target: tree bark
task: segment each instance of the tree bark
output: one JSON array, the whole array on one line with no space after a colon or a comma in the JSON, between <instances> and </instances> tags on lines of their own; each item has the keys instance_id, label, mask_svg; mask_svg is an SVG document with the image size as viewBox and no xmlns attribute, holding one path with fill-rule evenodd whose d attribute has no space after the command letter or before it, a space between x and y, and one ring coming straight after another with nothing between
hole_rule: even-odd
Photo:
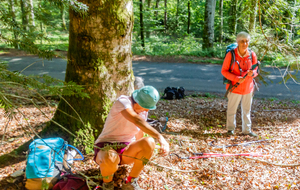
<instances>
[{"instance_id":1,"label":"tree bark","mask_svg":"<svg viewBox=\"0 0 300 190\"><path fill-rule=\"evenodd\" d=\"M25 0L20 0L21 13L22 17L21 15L22 21L22 25L24 30L28 31L29 30L28 25L28 21L26 15L26 9L25 11L26 7L25 8L26 4Z\"/></svg>"},{"instance_id":2,"label":"tree bark","mask_svg":"<svg viewBox=\"0 0 300 190\"><path fill-rule=\"evenodd\" d=\"M17 26L15 11L14 0L9 0L9 6L12 19L13 23L13 27L12 25L14 38L15 41L13 43L15 49L19 49L18 42L17 44L18 36L17 30L18 24Z\"/></svg>"},{"instance_id":3,"label":"tree bark","mask_svg":"<svg viewBox=\"0 0 300 190\"><path fill-rule=\"evenodd\" d=\"M147 16L150 16L151 4L151 0L147 0ZM150 38L150 33L151 35L150 29L150 25L148 24L146 24L146 38Z\"/></svg>"},{"instance_id":4,"label":"tree bark","mask_svg":"<svg viewBox=\"0 0 300 190\"><path fill-rule=\"evenodd\" d=\"M204 26L203 43L203 49L213 48L214 34L214 21L216 4L216 0L206 0L205 9L205 22Z\"/></svg>"},{"instance_id":5,"label":"tree bark","mask_svg":"<svg viewBox=\"0 0 300 190\"><path fill-rule=\"evenodd\" d=\"M143 15L143 0L140 0L140 30L141 44L144 50L145 46L144 32L144 28Z\"/></svg>"},{"instance_id":6,"label":"tree bark","mask_svg":"<svg viewBox=\"0 0 300 190\"><path fill-rule=\"evenodd\" d=\"M231 0L231 13L229 21L229 26L230 30L229 33L234 35L236 34L237 24L237 8L238 0Z\"/></svg>"},{"instance_id":7,"label":"tree bark","mask_svg":"<svg viewBox=\"0 0 300 190\"><path fill-rule=\"evenodd\" d=\"M76 118L80 116L84 124L89 124L94 130L94 135L98 136L102 129L106 118L114 101L121 95L130 95L133 90L132 52L131 46L133 23L133 4L132 0L119 0L111 1L101 0L97 1L81 0L85 4L90 8L85 16L71 10L70 11L69 42L68 59L65 81L67 82L72 81L84 87L84 92L88 93L91 98L82 98L75 96L68 96L64 97L68 103L62 100L60 102L57 110L54 116L53 120L64 126L69 130L74 133L84 126L81 122L66 115L66 113ZM70 136L60 128L53 125L47 127L45 136L53 135ZM74 111L70 106L74 107Z\"/></svg>"},{"instance_id":8,"label":"tree bark","mask_svg":"<svg viewBox=\"0 0 300 190\"><path fill-rule=\"evenodd\" d=\"M31 27L34 28L35 26L34 11L33 1L32 0L28 0L30 1L30 17L31 15L30 19Z\"/></svg>"},{"instance_id":9,"label":"tree bark","mask_svg":"<svg viewBox=\"0 0 300 190\"><path fill-rule=\"evenodd\" d=\"M22 23L24 30L29 31L29 22L30 18L29 13L30 13L29 8L28 0L20 0L22 15Z\"/></svg>"},{"instance_id":10,"label":"tree bark","mask_svg":"<svg viewBox=\"0 0 300 190\"><path fill-rule=\"evenodd\" d=\"M66 30L68 28L66 28L65 13L65 7L62 5L60 9L61 13L62 24L61 27L62 25L62 30Z\"/></svg>"},{"instance_id":11,"label":"tree bark","mask_svg":"<svg viewBox=\"0 0 300 190\"><path fill-rule=\"evenodd\" d=\"M190 34L190 19L191 15L190 8L190 0L188 0L188 16L187 29L187 33Z\"/></svg>"},{"instance_id":12,"label":"tree bark","mask_svg":"<svg viewBox=\"0 0 300 190\"><path fill-rule=\"evenodd\" d=\"M176 22L175 20L176 23L175 25L177 29L178 25L178 21L179 9L179 0L177 0L176 14Z\"/></svg>"},{"instance_id":13,"label":"tree bark","mask_svg":"<svg viewBox=\"0 0 300 190\"><path fill-rule=\"evenodd\" d=\"M219 32L220 32L219 35L219 43L222 43L223 39L223 0L220 0L219 3L219 15L220 19Z\"/></svg>"},{"instance_id":14,"label":"tree bark","mask_svg":"<svg viewBox=\"0 0 300 190\"><path fill-rule=\"evenodd\" d=\"M164 14L164 23L165 31L166 33L167 27L167 0L164 0L164 5L165 9Z\"/></svg>"},{"instance_id":15,"label":"tree bark","mask_svg":"<svg viewBox=\"0 0 300 190\"><path fill-rule=\"evenodd\" d=\"M158 10L157 9L159 8L159 4L160 0L156 0L156 2L155 9L156 7L155 13L155 17L157 21L158 19Z\"/></svg>"},{"instance_id":16,"label":"tree bark","mask_svg":"<svg viewBox=\"0 0 300 190\"><path fill-rule=\"evenodd\" d=\"M258 1L256 0L251 0L250 18L249 23L249 32L251 33L255 32L256 17L257 15L257 5Z\"/></svg>"}]
</instances>

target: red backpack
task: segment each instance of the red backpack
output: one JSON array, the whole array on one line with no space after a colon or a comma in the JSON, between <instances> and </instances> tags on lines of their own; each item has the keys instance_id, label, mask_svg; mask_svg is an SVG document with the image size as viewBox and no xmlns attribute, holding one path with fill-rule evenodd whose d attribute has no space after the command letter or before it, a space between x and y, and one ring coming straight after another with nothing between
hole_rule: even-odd
<instances>
[{"instance_id":1,"label":"red backpack","mask_svg":"<svg viewBox=\"0 0 300 190\"><path fill-rule=\"evenodd\" d=\"M53 188L53 190L89 190L88 186L87 185L85 180L79 177L77 177L69 174L64 176L63 176L61 180L56 183Z\"/></svg>"}]
</instances>

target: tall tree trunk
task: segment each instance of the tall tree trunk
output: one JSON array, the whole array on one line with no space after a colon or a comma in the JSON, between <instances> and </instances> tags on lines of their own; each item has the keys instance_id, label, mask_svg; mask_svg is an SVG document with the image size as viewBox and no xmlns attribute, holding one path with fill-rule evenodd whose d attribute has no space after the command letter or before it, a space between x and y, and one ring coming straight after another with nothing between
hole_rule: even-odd
<instances>
[{"instance_id":1,"label":"tall tree trunk","mask_svg":"<svg viewBox=\"0 0 300 190\"><path fill-rule=\"evenodd\" d=\"M177 29L178 25L178 21L179 9L179 0L177 0L176 14L176 22L175 20L176 23L175 25Z\"/></svg>"},{"instance_id":2,"label":"tall tree trunk","mask_svg":"<svg viewBox=\"0 0 300 190\"><path fill-rule=\"evenodd\" d=\"M164 9L165 7L164 16L164 23L165 31L166 33L167 27L167 0L164 0Z\"/></svg>"},{"instance_id":3,"label":"tall tree trunk","mask_svg":"<svg viewBox=\"0 0 300 190\"><path fill-rule=\"evenodd\" d=\"M82 122L66 115L66 113L76 118L80 115L83 122L90 125L94 130L99 130L93 135L98 136L102 129L106 118L114 101L121 95L130 95L133 90L133 84L132 57L131 45L133 24L133 4L132 0L120 0L110 1L102 0L96 1L82 0L81 2L85 4L89 7L88 13L84 16L70 9L69 45L68 56L68 60L65 80L68 82L72 81L84 87L84 91L89 94L90 98L82 98L75 96L66 96L65 98L70 105L61 100L54 116L53 120L64 126L74 134L79 128L83 128ZM53 135L66 136L59 127L53 125L49 125L43 134L47 136L47 131ZM74 111L70 106L74 108Z\"/></svg>"},{"instance_id":4,"label":"tall tree trunk","mask_svg":"<svg viewBox=\"0 0 300 190\"><path fill-rule=\"evenodd\" d=\"M40 27L41 33L45 32L43 30L43 22L40 22ZM43 38L41 38L40 44L43 44Z\"/></svg>"},{"instance_id":5,"label":"tall tree trunk","mask_svg":"<svg viewBox=\"0 0 300 190\"><path fill-rule=\"evenodd\" d=\"M188 24L187 29L187 33L190 34L190 19L191 15L190 6L190 0L188 0L188 21L187 26Z\"/></svg>"},{"instance_id":6,"label":"tall tree trunk","mask_svg":"<svg viewBox=\"0 0 300 190\"><path fill-rule=\"evenodd\" d=\"M203 43L203 49L213 48L214 34L214 21L216 4L216 0L206 0L205 9L205 22L204 26Z\"/></svg>"},{"instance_id":7,"label":"tall tree trunk","mask_svg":"<svg viewBox=\"0 0 300 190\"><path fill-rule=\"evenodd\" d=\"M140 0L140 30L141 44L144 50L145 46L144 32L144 28L143 15L143 0Z\"/></svg>"},{"instance_id":8,"label":"tall tree trunk","mask_svg":"<svg viewBox=\"0 0 300 190\"><path fill-rule=\"evenodd\" d=\"M29 30L28 25L28 21L26 15L26 4L25 0L20 0L21 13L22 17L21 15L22 21L22 25L24 30L28 31Z\"/></svg>"},{"instance_id":9,"label":"tall tree trunk","mask_svg":"<svg viewBox=\"0 0 300 190\"><path fill-rule=\"evenodd\" d=\"M219 15L220 19L219 32L220 32L219 35L219 43L222 43L223 39L223 0L220 0L219 3Z\"/></svg>"},{"instance_id":10,"label":"tall tree trunk","mask_svg":"<svg viewBox=\"0 0 300 190\"><path fill-rule=\"evenodd\" d=\"M62 5L60 9L61 13L62 24L61 27L62 25L62 30L66 30L66 26L65 15L65 7Z\"/></svg>"},{"instance_id":11,"label":"tall tree trunk","mask_svg":"<svg viewBox=\"0 0 300 190\"><path fill-rule=\"evenodd\" d=\"M151 0L147 0L147 17L146 17L147 19L150 15L151 5ZM150 30L150 26L148 23L146 26L146 38L150 38L150 32L151 34Z\"/></svg>"},{"instance_id":12,"label":"tall tree trunk","mask_svg":"<svg viewBox=\"0 0 300 190\"><path fill-rule=\"evenodd\" d=\"M230 30L229 33L232 34L236 34L237 24L237 8L238 0L231 0L231 9L230 13L231 13L229 21L229 26Z\"/></svg>"},{"instance_id":13,"label":"tall tree trunk","mask_svg":"<svg viewBox=\"0 0 300 190\"><path fill-rule=\"evenodd\" d=\"M29 26L30 14L29 16L30 11L29 7L28 0L21 0L20 4L21 2L22 18L22 22L23 26L26 31L29 31Z\"/></svg>"},{"instance_id":14,"label":"tall tree trunk","mask_svg":"<svg viewBox=\"0 0 300 190\"><path fill-rule=\"evenodd\" d=\"M14 0L9 0L9 6L12 19L13 23L12 29L13 29L14 40L16 40L13 43L15 49L19 49L18 42L17 44L18 37L17 28L18 26L16 20L15 9L14 4Z\"/></svg>"},{"instance_id":15,"label":"tall tree trunk","mask_svg":"<svg viewBox=\"0 0 300 190\"><path fill-rule=\"evenodd\" d=\"M286 30L286 43L292 43L293 36L292 29L293 31L293 26L294 17L295 11L294 13L295 0L287 0L288 6L289 6L289 10L285 10L283 14L283 18L282 20L285 26ZM291 8L292 7L294 8Z\"/></svg>"},{"instance_id":16,"label":"tall tree trunk","mask_svg":"<svg viewBox=\"0 0 300 190\"><path fill-rule=\"evenodd\" d=\"M159 8L159 4L160 0L156 0L155 10L156 8L155 13L155 17L157 21L158 19L158 10L157 9Z\"/></svg>"},{"instance_id":17,"label":"tall tree trunk","mask_svg":"<svg viewBox=\"0 0 300 190\"><path fill-rule=\"evenodd\" d=\"M291 41L293 41L295 36L295 26L298 24L294 22L297 20L296 19L295 16L297 15L296 12L297 8L296 10L297 0L293 0L292 4L293 3L292 15L291 24L292 22L291 29Z\"/></svg>"},{"instance_id":18,"label":"tall tree trunk","mask_svg":"<svg viewBox=\"0 0 300 190\"><path fill-rule=\"evenodd\" d=\"M251 0L251 7L250 12L251 10L250 15L249 28L249 32L251 33L255 32L255 27L257 12L257 7L258 3L257 5L258 1L256 0Z\"/></svg>"},{"instance_id":19,"label":"tall tree trunk","mask_svg":"<svg viewBox=\"0 0 300 190\"><path fill-rule=\"evenodd\" d=\"M30 17L31 15L30 19L31 27L34 28L35 26L34 11L33 1L31 0L29 0L30 4Z\"/></svg>"}]
</instances>

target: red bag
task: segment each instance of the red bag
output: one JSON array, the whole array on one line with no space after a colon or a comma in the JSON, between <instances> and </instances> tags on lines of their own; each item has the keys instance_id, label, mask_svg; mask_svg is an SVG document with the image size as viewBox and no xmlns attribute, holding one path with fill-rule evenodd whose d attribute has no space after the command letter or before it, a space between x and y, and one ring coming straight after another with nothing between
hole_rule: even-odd
<instances>
[{"instance_id":1,"label":"red bag","mask_svg":"<svg viewBox=\"0 0 300 190\"><path fill-rule=\"evenodd\" d=\"M78 177L71 175L64 175L61 180L56 183L53 188L53 190L89 190L88 186L87 185L85 180L79 177Z\"/></svg>"}]
</instances>

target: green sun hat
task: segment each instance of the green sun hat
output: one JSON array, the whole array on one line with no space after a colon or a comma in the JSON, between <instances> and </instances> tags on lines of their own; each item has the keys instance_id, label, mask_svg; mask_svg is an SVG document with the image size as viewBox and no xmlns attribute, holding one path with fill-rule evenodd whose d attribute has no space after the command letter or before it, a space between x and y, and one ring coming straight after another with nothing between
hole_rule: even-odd
<instances>
[{"instance_id":1,"label":"green sun hat","mask_svg":"<svg viewBox=\"0 0 300 190\"><path fill-rule=\"evenodd\" d=\"M156 105L160 98L158 91L153 87L151 86L145 86L139 89L134 91L132 95L133 98L135 102L139 104L142 107L146 109L152 110L156 109Z\"/></svg>"}]
</instances>

